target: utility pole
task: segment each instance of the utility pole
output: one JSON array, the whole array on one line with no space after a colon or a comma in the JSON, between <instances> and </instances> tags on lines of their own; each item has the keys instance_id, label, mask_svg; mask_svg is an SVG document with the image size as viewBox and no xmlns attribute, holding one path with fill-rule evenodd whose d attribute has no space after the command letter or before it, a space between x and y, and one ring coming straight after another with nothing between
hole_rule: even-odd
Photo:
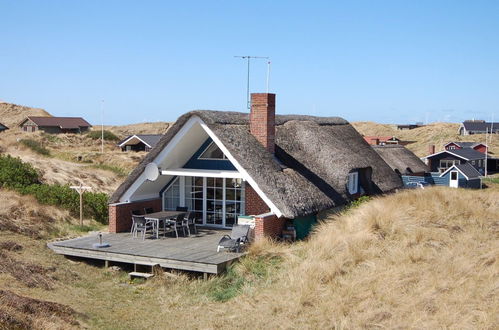
<instances>
[{"instance_id":1,"label":"utility pole","mask_svg":"<svg viewBox=\"0 0 499 330\"><path fill-rule=\"evenodd\" d=\"M104 151L104 100L101 100L101 152L103 155Z\"/></svg>"},{"instance_id":2,"label":"utility pole","mask_svg":"<svg viewBox=\"0 0 499 330\"><path fill-rule=\"evenodd\" d=\"M245 55L247 56L235 56L233 57L245 59L247 60L247 107L249 110L251 106L250 103L250 60L253 59L269 59L269 57L253 56ZM268 76L267 78L267 84L268 82ZM269 62L268 62L269 64L271 63Z\"/></svg>"},{"instance_id":3,"label":"utility pole","mask_svg":"<svg viewBox=\"0 0 499 330\"><path fill-rule=\"evenodd\" d=\"M75 190L77 191L79 195L80 209L80 226L83 226L83 193L91 189L91 187L86 186L82 186L81 182L79 186L70 186L70 188Z\"/></svg>"},{"instance_id":4,"label":"utility pole","mask_svg":"<svg viewBox=\"0 0 499 330\"><path fill-rule=\"evenodd\" d=\"M488 140L488 127L486 127L485 142L486 147L485 156L484 173L485 178L487 177L488 155L488 145L489 147Z\"/></svg>"}]
</instances>

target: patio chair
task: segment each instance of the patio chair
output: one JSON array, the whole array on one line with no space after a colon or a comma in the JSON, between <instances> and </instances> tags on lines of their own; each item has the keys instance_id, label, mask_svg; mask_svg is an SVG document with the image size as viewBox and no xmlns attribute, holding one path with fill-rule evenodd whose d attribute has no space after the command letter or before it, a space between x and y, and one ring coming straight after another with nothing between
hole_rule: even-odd
<instances>
[{"instance_id":1,"label":"patio chair","mask_svg":"<svg viewBox=\"0 0 499 330\"><path fill-rule=\"evenodd\" d=\"M191 225L193 227L195 235L196 234L197 234L196 220L196 216L195 212L189 212L187 216L183 219L187 221L188 229ZM189 233L190 235L190 232Z\"/></svg>"},{"instance_id":2,"label":"patio chair","mask_svg":"<svg viewBox=\"0 0 499 330\"><path fill-rule=\"evenodd\" d=\"M230 235L224 235L220 240L218 244L217 251L218 253L222 249L227 249L230 251L240 252L241 246L248 242L248 237L250 226L248 225L240 225L234 224Z\"/></svg>"},{"instance_id":3,"label":"patio chair","mask_svg":"<svg viewBox=\"0 0 499 330\"><path fill-rule=\"evenodd\" d=\"M188 211L188 207L178 206L176 207L176 211L186 212Z\"/></svg>"},{"instance_id":4,"label":"patio chair","mask_svg":"<svg viewBox=\"0 0 499 330\"><path fill-rule=\"evenodd\" d=\"M185 218L185 214L179 214L176 219L176 225L181 227L183 232L183 236L185 237L185 230L187 229L188 236L190 236L190 231L187 219Z\"/></svg>"},{"instance_id":5,"label":"patio chair","mask_svg":"<svg viewBox=\"0 0 499 330\"><path fill-rule=\"evenodd\" d=\"M152 222L148 221L142 216L134 216L136 215L132 216L133 223L132 228L132 237L137 239L139 231L141 233L143 241L145 238L145 234L146 236L147 231L151 229L154 233L154 226Z\"/></svg>"},{"instance_id":6,"label":"patio chair","mask_svg":"<svg viewBox=\"0 0 499 330\"><path fill-rule=\"evenodd\" d=\"M131 212L132 220L132 224L130 232L132 235L134 231L134 228L135 224L133 220L133 216L138 216L143 215L142 211L137 209L138 210L132 210Z\"/></svg>"},{"instance_id":7,"label":"patio chair","mask_svg":"<svg viewBox=\"0 0 499 330\"><path fill-rule=\"evenodd\" d=\"M177 225L176 220L172 219L168 219L170 220L164 220L163 233L164 237L166 234L166 233L173 232L175 233L177 239L178 237Z\"/></svg>"},{"instance_id":8,"label":"patio chair","mask_svg":"<svg viewBox=\"0 0 499 330\"><path fill-rule=\"evenodd\" d=\"M151 207L147 208L144 208L144 214L147 214L154 213L154 209Z\"/></svg>"}]
</instances>

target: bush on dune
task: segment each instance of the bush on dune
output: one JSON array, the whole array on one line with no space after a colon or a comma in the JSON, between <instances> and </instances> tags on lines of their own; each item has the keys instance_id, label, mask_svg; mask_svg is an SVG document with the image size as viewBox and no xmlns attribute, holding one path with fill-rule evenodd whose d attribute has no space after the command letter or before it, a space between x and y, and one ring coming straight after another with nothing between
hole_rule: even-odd
<instances>
[{"instance_id":1,"label":"bush on dune","mask_svg":"<svg viewBox=\"0 0 499 330\"><path fill-rule=\"evenodd\" d=\"M110 131L106 130L104 130L104 140L107 141L118 141L120 140L119 137ZM103 138L102 137L102 132L99 130L93 130L95 131L90 131L85 135L88 137L95 140Z\"/></svg>"},{"instance_id":2,"label":"bush on dune","mask_svg":"<svg viewBox=\"0 0 499 330\"><path fill-rule=\"evenodd\" d=\"M20 143L29 148L35 152L42 155L46 156L50 156L50 151L46 148L39 142L35 140L31 139L23 139L19 141Z\"/></svg>"},{"instance_id":3,"label":"bush on dune","mask_svg":"<svg viewBox=\"0 0 499 330\"><path fill-rule=\"evenodd\" d=\"M79 214L79 194L66 185L57 185L41 184L39 181L39 174L30 164L22 162L20 159L9 156L0 155L0 187L11 188L24 195L28 194L34 196L39 203L49 205L57 206L69 210L71 214L75 216ZM90 217L101 223L106 223L108 218L107 203L108 199L106 194L102 193L85 192L83 196L84 200L84 204L83 213L85 217Z\"/></svg>"}]
</instances>

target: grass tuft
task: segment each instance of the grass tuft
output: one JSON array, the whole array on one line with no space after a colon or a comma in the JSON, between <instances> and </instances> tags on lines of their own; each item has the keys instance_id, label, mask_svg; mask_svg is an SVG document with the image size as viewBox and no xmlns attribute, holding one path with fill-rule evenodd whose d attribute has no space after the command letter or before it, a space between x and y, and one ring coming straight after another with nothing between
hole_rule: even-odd
<instances>
[{"instance_id":1,"label":"grass tuft","mask_svg":"<svg viewBox=\"0 0 499 330\"><path fill-rule=\"evenodd\" d=\"M51 155L49 150L43 146L40 142L32 139L21 139L19 142L33 151L41 155L47 156Z\"/></svg>"}]
</instances>

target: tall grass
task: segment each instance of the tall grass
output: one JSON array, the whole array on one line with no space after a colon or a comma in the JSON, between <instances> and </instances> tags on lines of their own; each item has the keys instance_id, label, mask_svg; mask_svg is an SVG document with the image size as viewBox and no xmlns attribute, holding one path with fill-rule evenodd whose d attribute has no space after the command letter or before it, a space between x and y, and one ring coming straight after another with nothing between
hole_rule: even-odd
<instances>
[{"instance_id":1,"label":"tall grass","mask_svg":"<svg viewBox=\"0 0 499 330\"><path fill-rule=\"evenodd\" d=\"M19 142L33 151L37 153L45 156L49 156L51 155L49 150L43 146L40 142L32 139L21 139Z\"/></svg>"},{"instance_id":2,"label":"tall grass","mask_svg":"<svg viewBox=\"0 0 499 330\"><path fill-rule=\"evenodd\" d=\"M109 141L118 141L120 140L119 137L110 131L106 130L104 130L104 140ZM88 137L95 140L103 138L102 137L102 132L99 130L93 130L95 131L90 131L85 135Z\"/></svg>"},{"instance_id":3,"label":"tall grass","mask_svg":"<svg viewBox=\"0 0 499 330\"><path fill-rule=\"evenodd\" d=\"M499 193L495 191L477 191L443 188L407 191L385 197L374 199L331 218L317 227L308 241L289 246L277 246L265 243L256 249L256 253L283 253L279 267L272 269L267 281L248 286L237 281L227 283L231 290L216 296L219 301L231 300L224 304L202 303L211 311L186 320L185 327L229 328L235 325L241 328L343 328L347 329L368 328L492 328L499 323L497 280L499 276Z\"/></svg>"}]
</instances>

